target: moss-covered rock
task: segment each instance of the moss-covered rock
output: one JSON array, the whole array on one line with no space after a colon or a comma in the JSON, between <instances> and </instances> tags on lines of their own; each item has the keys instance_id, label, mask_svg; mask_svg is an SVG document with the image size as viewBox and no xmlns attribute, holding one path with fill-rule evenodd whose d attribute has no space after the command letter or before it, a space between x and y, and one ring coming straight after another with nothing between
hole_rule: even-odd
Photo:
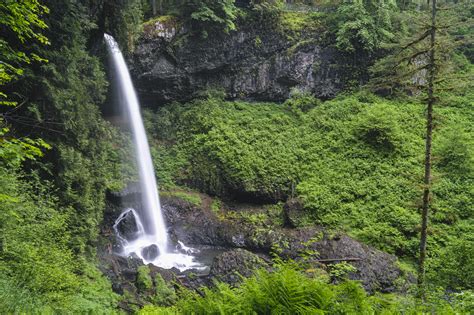
<instances>
[{"instance_id":1,"label":"moss-covered rock","mask_svg":"<svg viewBox=\"0 0 474 315\"><path fill-rule=\"evenodd\" d=\"M244 249L235 249L223 253L217 256L212 263L210 271L210 275L216 279L230 284L235 285L242 280L242 277L250 277L256 269L263 268L268 268L268 264L258 256Z\"/></svg>"}]
</instances>

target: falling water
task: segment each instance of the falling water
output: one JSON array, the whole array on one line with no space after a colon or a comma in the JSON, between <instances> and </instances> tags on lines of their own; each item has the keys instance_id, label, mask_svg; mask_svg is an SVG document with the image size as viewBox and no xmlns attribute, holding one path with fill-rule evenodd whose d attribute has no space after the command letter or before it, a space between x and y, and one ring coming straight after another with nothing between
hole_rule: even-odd
<instances>
[{"instance_id":1,"label":"falling water","mask_svg":"<svg viewBox=\"0 0 474 315\"><path fill-rule=\"evenodd\" d=\"M137 230L135 238L130 240L120 236L116 230L117 236L122 243L124 256L134 253L143 260L165 268L177 267L182 270L201 266L193 261L193 257L178 252L169 248L166 226L162 214L156 181L149 147L140 111L138 100L125 61L117 43L112 36L104 34L108 50L114 65L118 88L119 99L124 105L127 119L132 131L139 176L143 210L138 214L134 209L126 209L115 222L114 229L128 215L132 215L135 219ZM145 259L143 250L153 245L158 246L159 256L151 260Z\"/></svg>"},{"instance_id":2,"label":"falling water","mask_svg":"<svg viewBox=\"0 0 474 315\"><path fill-rule=\"evenodd\" d=\"M118 89L121 99L126 108L126 113L129 120L132 132L139 174L139 178L145 219L145 231L152 239L153 243L158 245L160 252L167 253L167 235L166 228L161 211L161 209L152 161L147 139L140 111L138 100L124 59L114 39L110 35L104 34L108 48L113 60L114 65L117 73Z\"/></svg>"}]
</instances>

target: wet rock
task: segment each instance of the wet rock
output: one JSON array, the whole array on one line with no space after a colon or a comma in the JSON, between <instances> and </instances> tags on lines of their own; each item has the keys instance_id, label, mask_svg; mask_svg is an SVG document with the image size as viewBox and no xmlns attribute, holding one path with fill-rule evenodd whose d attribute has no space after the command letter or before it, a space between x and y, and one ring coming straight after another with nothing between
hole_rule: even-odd
<instances>
[{"instance_id":1,"label":"wet rock","mask_svg":"<svg viewBox=\"0 0 474 315\"><path fill-rule=\"evenodd\" d=\"M101 271L108 277L111 282L113 291L119 294L123 294L125 290L129 291L133 289L135 280L137 275L137 268L143 264L142 260L135 255L128 257L119 256L109 252L99 251L99 258L101 262L100 267Z\"/></svg>"},{"instance_id":2,"label":"wet rock","mask_svg":"<svg viewBox=\"0 0 474 315\"><path fill-rule=\"evenodd\" d=\"M124 292L123 285L122 287L121 283L117 282L113 282L112 284L112 288L113 292L117 293L118 294L122 295Z\"/></svg>"},{"instance_id":3,"label":"wet rock","mask_svg":"<svg viewBox=\"0 0 474 315\"><path fill-rule=\"evenodd\" d=\"M135 217L131 211L128 211L124 216L121 221L117 224L116 228L120 235L122 237L128 240L131 240L136 237L138 231L138 227L137 222Z\"/></svg>"},{"instance_id":4,"label":"wet rock","mask_svg":"<svg viewBox=\"0 0 474 315\"><path fill-rule=\"evenodd\" d=\"M244 249L237 249L225 252L215 257L210 269L210 276L221 281L234 285L240 282L242 278L251 276L256 269L269 267L268 264L258 256Z\"/></svg>"},{"instance_id":5,"label":"wet rock","mask_svg":"<svg viewBox=\"0 0 474 315\"><path fill-rule=\"evenodd\" d=\"M395 280L402 275L400 270L396 265L396 257L370 247L355 240L345 235L340 235L335 238L325 237L322 241L318 242L314 245L314 249L318 251L321 259L334 259L336 258L347 259L350 264L356 267L357 271L349 276L354 280L360 280L366 290L373 293L376 289L386 293L396 291ZM335 264L344 260L334 262Z\"/></svg>"},{"instance_id":6,"label":"wet rock","mask_svg":"<svg viewBox=\"0 0 474 315\"><path fill-rule=\"evenodd\" d=\"M127 257L117 256L113 256L112 258L114 266L114 271L118 277L126 281L132 281L136 278L138 266L139 267L143 265L143 261L139 257L134 254Z\"/></svg>"},{"instance_id":7,"label":"wet rock","mask_svg":"<svg viewBox=\"0 0 474 315\"><path fill-rule=\"evenodd\" d=\"M243 247L245 244L245 236L241 234L239 234L231 237L233 245L236 247Z\"/></svg>"},{"instance_id":8,"label":"wet rock","mask_svg":"<svg viewBox=\"0 0 474 315\"><path fill-rule=\"evenodd\" d=\"M175 275L179 275L178 281L190 288L197 289L203 285L211 285L214 278L234 284L240 280L239 274L245 276L250 275L253 268L261 265L261 259L252 253L266 254L278 252L282 258L298 260L302 257L313 260L314 266L327 266L345 261L356 267L357 271L349 275L352 279L360 281L369 292L377 291L390 292L400 290L395 284L402 273L396 264L396 257L363 244L343 234L330 233L321 228L314 227L300 228L258 228L236 219L226 219L215 215L210 209L197 207L174 197L162 198L162 208L170 231L171 239L179 240L186 244L197 244L232 248L241 247L222 254L215 258L208 277L192 270L181 274L178 270L162 270L157 267L150 267L152 274L159 273L167 282L172 280ZM133 291L132 284L137 275L136 269L144 263L137 257L122 257L114 255L109 245L98 251L101 261L101 268L111 281L115 292ZM299 204L295 201L288 204L287 215L291 219ZM149 248L150 255L156 254L155 249Z\"/></svg>"},{"instance_id":9,"label":"wet rock","mask_svg":"<svg viewBox=\"0 0 474 315\"><path fill-rule=\"evenodd\" d=\"M158 247L156 244L152 244L142 249L142 256L145 260L150 261L151 261L158 257L160 252Z\"/></svg>"},{"instance_id":10,"label":"wet rock","mask_svg":"<svg viewBox=\"0 0 474 315\"><path fill-rule=\"evenodd\" d=\"M204 210L180 199L175 197L164 197L162 200L162 208L170 233L170 238L175 241L179 240L186 244L197 244L204 245L223 246L227 245L227 238L222 236L221 229L222 225L218 221L216 217L209 211Z\"/></svg>"},{"instance_id":11,"label":"wet rock","mask_svg":"<svg viewBox=\"0 0 474 315\"><path fill-rule=\"evenodd\" d=\"M132 268L136 268L142 265L143 265L143 261L134 253L133 253L126 257L127 265L131 267Z\"/></svg>"},{"instance_id":12,"label":"wet rock","mask_svg":"<svg viewBox=\"0 0 474 315\"><path fill-rule=\"evenodd\" d=\"M304 211L304 207L302 201L296 198L292 198L286 202L283 208L284 214L284 223L286 227L295 228L301 226L303 221L306 214Z\"/></svg>"},{"instance_id":13,"label":"wet rock","mask_svg":"<svg viewBox=\"0 0 474 315\"><path fill-rule=\"evenodd\" d=\"M286 228L257 229L241 222L230 220L219 220L211 211L195 207L190 209L188 205L181 208L181 202L172 198L163 199L163 208L166 214L173 216L173 224L169 225L171 232L186 243L228 247L232 248L239 247L251 251L268 254L277 250L283 258L298 259L302 256L308 256L308 253L314 253L312 258L317 264L320 259L326 265L341 262L349 258L348 262L357 268L357 272L351 275L352 279L359 280L368 291L380 290L384 292L392 292L397 289L394 284L396 279L401 276L401 271L396 265L396 257L363 244L343 234L332 235L321 228L314 227L285 229ZM287 212L291 218L300 209L296 199L288 207Z\"/></svg>"}]
</instances>

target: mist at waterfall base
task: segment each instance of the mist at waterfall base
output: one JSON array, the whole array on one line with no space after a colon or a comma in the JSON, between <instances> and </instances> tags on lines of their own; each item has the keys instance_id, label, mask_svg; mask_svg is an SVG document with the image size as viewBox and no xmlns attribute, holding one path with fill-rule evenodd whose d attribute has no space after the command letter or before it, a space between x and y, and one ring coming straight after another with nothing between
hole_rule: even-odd
<instances>
[{"instance_id":1,"label":"mist at waterfall base","mask_svg":"<svg viewBox=\"0 0 474 315\"><path fill-rule=\"evenodd\" d=\"M139 212L131 208L125 209L115 222L114 229L118 240L121 244L123 250L119 254L125 256L136 255L145 262L164 268L169 269L174 267L182 271L189 269L202 269L207 268L199 263L192 254L198 250L187 247L181 241L175 246L169 244L166 226L163 218L149 146L142 119L138 100L127 66L117 43L111 35L104 34L105 40L113 68L114 83L116 83L116 91L120 105L122 106L124 119L129 126L132 134L139 179L139 184L142 206ZM135 227L133 235L122 235L118 227L121 221L132 216Z\"/></svg>"}]
</instances>

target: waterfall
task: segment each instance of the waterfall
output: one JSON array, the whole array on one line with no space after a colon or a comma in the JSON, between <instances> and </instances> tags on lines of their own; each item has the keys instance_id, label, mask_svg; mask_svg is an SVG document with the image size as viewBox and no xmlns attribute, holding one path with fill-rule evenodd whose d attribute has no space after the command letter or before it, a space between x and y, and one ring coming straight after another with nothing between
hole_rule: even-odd
<instances>
[{"instance_id":1,"label":"waterfall","mask_svg":"<svg viewBox=\"0 0 474 315\"><path fill-rule=\"evenodd\" d=\"M119 98L124 104L126 111L126 117L129 121L131 128L135 150L139 175L139 181L141 190L144 218L140 221L145 222L145 234L158 246L161 253L166 253L168 249L167 246L168 241L166 227L163 219L151 156L147 138L144 127L141 115L137 96L134 89L126 63L116 41L110 35L104 34L105 39L115 68L118 87Z\"/></svg>"},{"instance_id":2,"label":"waterfall","mask_svg":"<svg viewBox=\"0 0 474 315\"><path fill-rule=\"evenodd\" d=\"M180 243L180 249L184 246L187 251L170 248L168 244L168 238L166 226L163 218L148 141L140 112L139 102L125 61L117 43L111 35L104 34L106 44L113 63L119 99L125 110L125 117L132 131L136 159L137 163L142 202L142 211L138 212L133 209L127 209L119 216L114 225L117 236L123 247L123 255L127 256L134 253L144 261L165 268L175 267L181 270L192 268L200 269L201 265L195 262L193 257L188 255L189 249ZM117 227L127 216L133 216L136 230L133 239L127 239L118 232Z\"/></svg>"}]
</instances>

